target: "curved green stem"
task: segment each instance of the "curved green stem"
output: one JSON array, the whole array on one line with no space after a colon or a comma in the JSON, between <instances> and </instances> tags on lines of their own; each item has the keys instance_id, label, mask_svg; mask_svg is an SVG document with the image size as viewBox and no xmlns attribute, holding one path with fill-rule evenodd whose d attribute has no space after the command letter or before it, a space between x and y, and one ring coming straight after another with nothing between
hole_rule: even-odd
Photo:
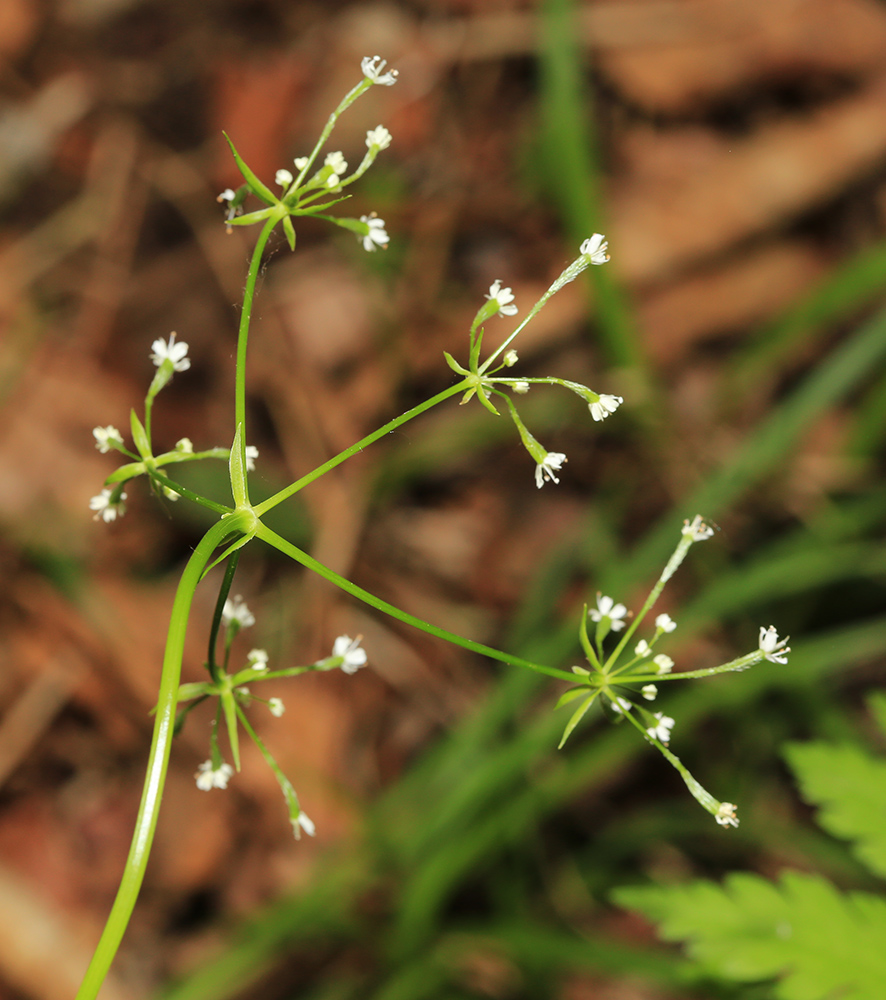
<instances>
[{"instance_id":1,"label":"curved green stem","mask_svg":"<svg viewBox=\"0 0 886 1000\"><path fill-rule=\"evenodd\" d=\"M500 651L430 624L394 606L363 589L341 576L262 524L256 531L256 536L352 595L392 617L432 635L479 654L508 664L521 667L574 683L574 674L522 659Z\"/></svg>"},{"instance_id":2,"label":"curved green stem","mask_svg":"<svg viewBox=\"0 0 886 1000\"><path fill-rule=\"evenodd\" d=\"M354 444L290 485L254 507L255 514L259 517L309 484L369 445L441 402L466 390L467 378L412 408Z\"/></svg>"},{"instance_id":3,"label":"curved green stem","mask_svg":"<svg viewBox=\"0 0 886 1000\"><path fill-rule=\"evenodd\" d=\"M194 592L204 567L215 549L232 528L232 519L224 519L213 525L199 543L190 558L180 580L173 605L164 657L152 742L143 792L131 846L118 892L106 925L77 995L77 1000L92 1000L98 993L118 949L132 912L142 883L156 826L167 769L174 726L177 697L188 617Z\"/></svg>"},{"instance_id":4,"label":"curved green stem","mask_svg":"<svg viewBox=\"0 0 886 1000\"><path fill-rule=\"evenodd\" d=\"M279 220L277 216L273 216L267 220L260 233L251 259L245 287L238 336L235 383L235 430L241 427L241 446L243 467L246 465L245 454L246 431L245 402L246 357L250 322L257 278L262 256L271 233Z\"/></svg>"}]
</instances>

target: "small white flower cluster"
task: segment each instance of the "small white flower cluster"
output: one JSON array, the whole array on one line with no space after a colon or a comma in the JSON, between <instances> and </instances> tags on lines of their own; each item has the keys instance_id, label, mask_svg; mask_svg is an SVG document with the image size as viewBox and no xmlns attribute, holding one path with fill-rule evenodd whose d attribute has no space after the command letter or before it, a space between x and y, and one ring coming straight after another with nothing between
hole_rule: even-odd
<instances>
[{"instance_id":1,"label":"small white flower cluster","mask_svg":"<svg viewBox=\"0 0 886 1000\"><path fill-rule=\"evenodd\" d=\"M622 604L615 604L613 598L597 593L597 607L588 611L589 617L595 622L600 622L605 618L609 618L609 626L612 631L619 631L625 627L626 606Z\"/></svg>"},{"instance_id":2,"label":"small white flower cluster","mask_svg":"<svg viewBox=\"0 0 886 1000\"><path fill-rule=\"evenodd\" d=\"M785 646L790 637L779 640L777 631L773 625L768 628L760 627L759 634L759 650L763 652L766 660L774 663L787 664L787 655L790 651L790 647Z\"/></svg>"},{"instance_id":3,"label":"small white flower cluster","mask_svg":"<svg viewBox=\"0 0 886 1000\"><path fill-rule=\"evenodd\" d=\"M171 362L173 371L182 372L190 368L191 362L187 355L189 347L186 342L176 342L176 333L172 332L167 342L161 339L155 340L152 345L151 359L158 369L167 361Z\"/></svg>"},{"instance_id":4,"label":"small white flower cluster","mask_svg":"<svg viewBox=\"0 0 886 1000\"><path fill-rule=\"evenodd\" d=\"M96 447L100 453L105 454L114 448L123 446L123 440L121 435L116 427L110 425L106 427L94 427L93 433L96 443Z\"/></svg>"},{"instance_id":5,"label":"small white flower cluster","mask_svg":"<svg viewBox=\"0 0 886 1000\"><path fill-rule=\"evenodd\" d=\"M372 57L364 57L361 62L361 68L365 77L371 80L373 84L387 86L393 86L397 81L398 71L393 69L383 72L388 62L377 55Z\"/></svg>"},{"instance_id":6,"label":"small white flower cluster","mask_svg":"<svg viewBox=\"0 0 886 1000\"><path fill-rule=\"evenodd\" d=\"M367 655L360 645L361 640L360 636L353 640L347 635L341 635L334 641L332 657L344 657L341 666L342 671L350 675L354 674L367 663Z\"/></svg>"},{"instance_id":7,"label":"small white flower cluster","mask_svg":"<svg viewBox=\"0 0 886 1000\"><path fill-rule=\"evenodd\" d=\"M510 287L502 287L502 280L496 279L490 287L489 292L485 297L487 300L494 301L498 306L498 314L501 316L514 316L518 311L517 305L513 304L515 298Z\"/></svg>"},{"instance_id":8,"label":"small white flower cluster","mask_svg":"<svg viewBox=\"0 0 886 1000\"><path fill-rule=\"evenodd\" d=\"M669 743L671 732L675 723L675 720L658 712L653 715L657 725L647 728L646 732L652 739L656 739L660 742L665 745Z\"/></svg>"},{"instance_id":9,"label":"small white flower cluster","mask_svg":"<svg viewBox=\"0 0 886 1000\"><path fill-rule=\"evenodd\" d=\"M563 464L568 460L564 453L546 452L542 460L536 464L535 477L536 484L539 489L544 485L545 481L552 481L556 484L559 484L559 479L555 476L554 472L560 470Z\"/></svg>"},{"instance_id":10,"label":"small white flower cluster","mask_svg":"<svg viewBox=\"0 0 886 1000\"><path fill-rule=\"evenodd\" d=\"M304 811L299 811L298 815L290 820L293 830L293 834L296 840L300 840L302 831L313 837L316 831L315 825Z\"/></svg>"},{"instance_id":11,"label":"small white flower cluster","mask_svg":"<svg viewBox=\"0 0 886 1000\"><path fill-rule=\"evenodd\" d=\"M329 152L325 158L324 164L330 171L328 178L326 180L326 186L331 189L337 189L340 185L340 178L346 173L348 164L341 151Z\"/></svg>"},{"instance_id":12,"label":"small white flower cluster","mask_svg":"<svg viewBox=\"0 0 886 1000\"><path fill-rule=\"evenodd\" d=\"M656 628L665 633L671 633L676 629L677 625L665 612L657 616L655 620Z\"/></svg>"},{"instance_id":13,"label":"small white flower cluster","mask_svg":"<svg viewBox=\"0 0 886 1000\"><path fill-rule=\"evenodd\" d=\"M262 649L251 649L247 655L247 662L251 669L257 672L267 671L268 665L268 653Z\"/></svg>"},{"instance_id":14,"label":"small white flower cluster","mask_svg":"<svg viewBox=\"0 0 886 1000\"><path fill-rule=\"evenodd\" d=\"M208 760L199 765L195 778L198 789L206 791L216 788L226 789L229 781L235 772L228 763L221 763L218 768L214 768L212 761Z\"/></svg>"},{"instance_id":15,"label":"small white flower cluster","mask_svg":"<svg viewBox=\"0 0 886 1000\"><path fill-rule=\"evenodd\" d=\"M233 599L228 598L225 603L222 614L222 622L228 628L233 622L240 628L247 628L255 624L255 618L240 595L236 595ZM257 650L253 653L263 653ZM265 654L265 663L267 658Z\"/></svg>"},{"instance_id":16,"label":"small white flower cluster","mask_svg":"<svg viewBox=\"0 0 886 1000\"><path fill-rule=\"evenodd\" d=\"M596 421L601 421L616 411L619 406L623 403L623 397L606 394L601 394L596 402L589 403L589 409L593 419Z\"/></svg>"},{"instance_id":17,"label":"small white flower cluster","mask_svg":"<svg viewBox=\"0 0 886 1000\"><path fill-rule=\"evenodd\" d=\"M89 508L96 512L92 520L102 520L106 523L110 523L125 514L125 501L128 495L122 491L116 499L112 499L113 493L112 489L104 488L101 493L91 498L89 502Z\"/></svg>"},{"instance_id":18,"label":"small white flower cluster","mask_svg":"<svg viewBox=\"0 0 886 1000\"><path fill-rule=\"evenodd\" d=\"M378 151L383 150L389 147L392 141L391 133L384 126L380 125L374 129L367 131L366 138L366 145L371 151L374 147Z\"/></svg>"},{"instance_id":19,"label":"small white flower cluster","mask_svg":"<svg viewBox=\"0 0 886 1000\"><path fill-rule=\"evenodd\" d=\"M722 826L731 826L737 828L739 825L739 821L736 815L736 806L728 802L721 802L715 815L715 819L718 824Z\"/></svg>"},{"instance_id":20,"label":"small white flower cluster","mask_svg":"<svg viewBox=\"0 0 886 1000\"><path fill-rule=\"evenodd\" d=\"M571 281L587 267L588 263L603 264L610 259L606 252L608 244L603 235L596 233L581 244L580 255L549 288L545 299ZM518 420L518 426L525 445L536 462L535 477L537 487L541 488L546 482L560 483L555 474L567 460L566 454L546 451L525 430ZM611 394L599 394L579 384L557 379L549 380L565 385L585 399L593 419L599 423L616 411L623 402L623 397ZM484 297L498 308L481 314L479 318L497 313L501 316L513 316L518 312L512 289L503 285L501 279L495 279ZM518 395L529 392L530 382L526 380L503 381ZM503 358L503 364L509 368L516 362L516 352L508 351ZM512 334L510 340L520 330L522 326ZM538 309L544 299L533 308Z\"/></svg>"},{"instance_id":21,"label":"small white flower cluster","mask_svg":"<svg viewBox=\"0 0 886 1000\"><path fill-rule=\"evenodd\" d=\"M663 675L671 673L674 663L673 659L669 656L665 654L659 654L654 657L653 658L652 662L656 665L658 674Z\"/></svg>"},{"instance_id":22,"label":"small white flower cluster","mask_svg":"<svg viewBox=\"0 0 886 1000\"><path fill-rule=\"evenodd\" d=\"M608 243L602 234L596 233L581 243L580 252L583 257L588 257L591 263L597 265L601 265L609 261L610 257L607 252L608 247Z\"/></svg>"},{"instance_id":23,"label":"small white flower cluster","mask_svg":"<svg viewBox=\"0 0 886 1000\"><path fill-rule=\"evenodd\" d=\"M389 237L385 229L385 225L384 221L376 216L374 212L367 216L364 215L360 217L360 221L368 227L368 232L362 235L358 235L358 240L362 242L363 248L368 252L373 252L380 246L386 249L389 241Z\"/></svg>"},{"instance_id":24,"label":"small white flower cluster","mask_svg":"<svg viewBox=\"0 0 886 1000\"><path fill-rule=\"evenodd\" d=\"M683 536L690 536L694 542L705 540L713 536L714 532L713 528L707 525L704 521L701 516L697 514L691 522L684 520L684 524L682 532Z\"/></svg>"},{"instance_id":25,"label":"small white flower cluster","mask_svg":"<svg viewBox=\"0 0 886 1000\"><path fill-rule=\"evenodd\" d=\"M176 333L172 332L167 342L160 337L152 343L151 361L159 370L167 363L166 376L159 372L153 383L152 392L156 392L164 386L174 372L183 372L190 368L191 362L188 356L189 345L185 342L176 342ZM104 488L98 495L92 497L89 502L89 508L95 512L93 519L110 523L125 514L127 494L121 491L115 498L113 489ZM123 437L115 426L93 427L95 444L100 453L105 454L112 449L124 449ZM183 439L176 444L176 450L185 451L184 443L187 442L187 450L193 452L189 439ZM172 499L178 499L178 495L168 490L163 491Z\"/></svg>"}]
</instances>

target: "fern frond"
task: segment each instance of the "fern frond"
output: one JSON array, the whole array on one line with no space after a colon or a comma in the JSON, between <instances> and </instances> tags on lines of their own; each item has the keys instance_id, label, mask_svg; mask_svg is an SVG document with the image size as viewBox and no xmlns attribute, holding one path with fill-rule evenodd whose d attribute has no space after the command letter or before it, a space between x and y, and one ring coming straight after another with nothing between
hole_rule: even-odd
<instances>
[{"instance_id":1,"label":"fern frond","mask_svg":"<svg viewBox=\"0 0 886 1000\"><path fill-rule=\"evenodd\" d=\"M777 885L752 874L736 873L728 877L723 887L704 880L678 886L621 888L613 896L618 905L641 912L659 925L659 933L665 940L686 942L688 953L710 974L743 983L778 978L773 995L781 1000L883 1000L886 991L886 900L867 893L842 894L820 876L788 871Z\"/></svg>"},{"instance_id":2,"label":"fern frond","mask_svg":"<svg viewBox=\"0 0 886 1000\"><path fill-rule=\"evenodd\" d=\"M785 756L798 781L803 799L819 808L817 821L821 827L834 836L853 841L853 851L861 861L877 875L886 878L886 759L874 757L860 748L850 745L837 745L818 741L787 744Z\"/></svg>"}]
</instances>

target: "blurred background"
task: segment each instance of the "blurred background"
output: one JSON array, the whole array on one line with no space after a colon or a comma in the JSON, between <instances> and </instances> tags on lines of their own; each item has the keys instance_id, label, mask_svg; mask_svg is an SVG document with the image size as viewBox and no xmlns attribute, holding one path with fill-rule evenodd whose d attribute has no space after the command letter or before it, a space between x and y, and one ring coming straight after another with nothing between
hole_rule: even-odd
<instances>
[{"instance_id":1,"label":"blurred background","mask_svg":"<svg viewBox=\"0 0 886 1000\"><path fill-rule=\"evenodd\" d=\"M532 463L508 420L450 402L392 435L273 512L270 525L367 589L449 630L564 669L576 662L580 605L600 590L636 609L677 540L682 518L704 513L720 530L692 553L659 603L680 625L661 647L685 670L712 665L755 648L761 624L793 635L791 663L667 689L659 706L677 720L671 747L717 797L739 803L740 830L719 829L659 754L593 713L562 752L554 749L569 713L550 711L563 686L489 662L378 616L272 552L251 545L234 584L258 617L234 655L261 645L278 668L317 660L340 633L362 634L372 667L354 676L310 676L273 685L287 714L251 713L318 827L317 838L294 844L276 781L250 746L227 792L198 793L192 775L208 754L210 710L194 712L176 745L146 885L104 997L113 1000L528 998L559 1000L683 1000L739 995L695 978L678 952L657 944L653 928L608 904L613 886L744 869L771 875L786 866L823 872L843 886L866 887L868 877L812 824L779 757L785 738L864 736L863 694L883 681L886 368L886 8L877 0L403 0L347 3L334 0L3 0L0 4L0 570L0 997L68 999L85 968L117 887L140 795L168 612L183 563L209 521L183 501L174 506L133 482L124 519L95 524L87 505L115 464L93 448L94 425L126 427L151 378L150 343L174 331L191 346L192 370L176 376L155 407L155 440L161 451L185 435L199 448L230 444L237 309L255 229L225 234L218 192L238 181L221 129L265 181L311 148L330 111L360 76L360 58L378 53L401 71L396 88L375 88L344 117L330 145L356 164L368 129L384 123L395 137L341 214L379 213L392 237L388 251L368 255L351 235L312 220L300 224L295 255L275 236L261 278L249 352L250 441L261 448L252 499L269 494L452 381L442 351L466 358L468 325L493 279L512 286L523 315L594 230L607 234L613 261L564 289L520 337L518 374L563 376L626 399L603 425L571 394L538 388L519 400L525 421L548 449L569 455L559 485L535 489ZM200 680L215 578L198 592L183 675ZM228 496L224 464L190 466L181 480L222 501ZM490 343L512 328L497 318L486 326Z\"/></svg>"}]
</instances>

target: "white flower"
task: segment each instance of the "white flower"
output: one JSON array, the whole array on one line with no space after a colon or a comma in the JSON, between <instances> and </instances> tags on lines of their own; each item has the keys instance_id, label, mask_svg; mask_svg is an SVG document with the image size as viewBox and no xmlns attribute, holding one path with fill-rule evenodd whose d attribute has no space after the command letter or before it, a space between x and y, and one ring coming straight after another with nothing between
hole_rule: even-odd
<instances>
[{"instance_id":1,"label":"white flower","mask_svg":"<svg viewBox=\"0 0 886 1000\"><path fill-rule=\"evenodd\" d=\"M528 393L530 386L529 382L521 380L512 383L511 387L514 392L520 394L524 394Z\"/></svg>"},{"instance_id":2,"label":"white flower","mask_svg":"<svg viewBox=\"0 0 886 1000\"><path fill-rule=\"evenodd\" d=\"M384 220L377 218L374 214L370 216L361 216L360 221L368 226L368 232L364 235L358 235L358 240L362 242L364 250L371 252L375 250L378 246L386 247L389 241L389 237L384 228L385 225Z\"/></svg>"},{"instance_id":3,"label":"white flower","mask_svg":"<svg viewBox=\"0 0 886 1000\"><path fill-rule=\"evenodd\" d=\"M307 165L309 161L309 157L304 156L302 157L298 157L294 159L294 165L299 172L303 170Z\"/></svg>"},{"instance_id":4,"label":"white flower","mask_svg":"<svg viewBox=\"0 0 886 1000\"><path fill-rule=\"evenodd\" d=\"M740 824L735 814L736 808L734 804L727 802L721 802L714 820L721 826L732 826L737 828Z\"/></svg>"},{"instance_id":5,"label":"white flower","mask_svg":"<svg viewBox=\"0 0 886 1000\"><path fill-rule=\"evenodd\" d=\"M644 699L651 701L655 700L658 690L655 684L646 684L641 689L641 693Z\"/></svg>"},{"instance_id":6,"label":"white flower","mask_svg":"<svg viewBox=\"0 0 886 1000\"><path fill-rule=\"evenodd\" d=\"M624 618L628 609L622 604L615 604L612 598L598 593L597 598L597 607L589 610L588 615L594 622L599 622L605 617L610 618L610 626L613 631L618 631L625 627Z\"/></svg>"},{"instance_id":7,"label":"white flower","mask_svg":"<svg viewBox=\"0 0 886 1000\"><path fill-rule=\"evenodd\" d=\"M117 500L112 501L112 489L104 488L99 495L92 497L89 502L90 509L96 512L92 520L102 519L106 523L110 523L125 514L125 501L127 497L126 493L122 492Z\"/></svg>"},{"instance_id":8,"label":"white flower","mask_svg":"<svg viewBox=\"0 0 886 1000\"><path fill-rule=\"evenodd\" d=\"M228 598L225 603L222 614L222 621L227 626L234 622L236 622L240 628L246 628L254 625L255 621L254 615L250 611L240 595L236 595L233 599Z\"/></svg>"},{"instance_id":9,"label":"white flower","mask_svg":"<svg viewBox=\"0 0 886 1000\"><path fill-rule=\"evenodd\" d=\"M662 613L657 616L655 620L656 627L666 633L672 632L676 629L677 625L670 617L667 613Z\"/></svg>"},{"instance_id":10,"label":"white flower","mask_svg":"<svg viewBox=\"0 0 886 1000\"><path fill-rule=\"evenodd\" d=\"M190 368L191 360L187 358L188 346L186 342L175 342L176 333L172 332L168 342L161 339L154 340L152 347L151 360L159 369L167 359L171 362L174 371L182 372Z\"/></svg>"},{"instance_id":11,"label":"white flower","mask_svg":"<svg viewBox=\"0 0 886 1000\"><path fill-rule=\"evenodd\" d=\"M650 651L650 648L646 640L640 640L635 648L635 654L639 657L643 657L647 656Z\"/></svg>"},{"instance_id":12,"label":"white flower","mask_svg":"<svg viewBox=\"0 0 886 1000\"><path fill-rule=\"evenodd\" d=\"M710 538L714 533L713 528L709 527L703 520L701 515L696 515L691 523L685 519L682 534L691 536L694 542L704 540Z\"/></svg>"},{"instance_id":13,"label":"white flower","mask_svg":"<svg viewBox=\"0 0 886 1000\"><path fill-rule=\"evenodd\" d=\"M213 788L226 789L230 778L234 773L233 768L228 763L223 763L215 770L210 759L201 764L195 776L197 787L201 790L209 791Z\"/></svg>"},{"instance_id":14,"label":"white flower","mask_svg":"<svg viewBox=\"0 0 886 1000\"><path fill-rule=\"evenodd\" d=\"M347 169L347 163L341 151L337 151L327 154L325 160L325 165L331 167L332 171L337 175L343 175Z\"/></svg>"},{"instance_id":15,"label":"white flower","mask_svg":"<svg viewBox=\"0 0 886 1000\"><path fill-rule=\"evenodd\" d=\"M279 718L284 714L285 710L284 704L280 698L271 698L267 704L272 715Z\"/></svg>"},{"instance_id":16,"label":"white flower","mask_svg":"<svg viewBox=\"0 0 886 1000\"><path fill-rule=\"evenodd\" d=\"M364 57L361 62L361 68L364 76L370 79L373 84L388 86L392 86L396 83L398 75L398 70L390 70L386 73L383 72L387 62L377 55L372 57Z\"/></svg>"},{"instance_id":17,"label":"white flower","mask_svg":"<svg viewBox=\"0 0 886 1000\"><path fill-rule=\"evenodd\" d=\"M766 629L760 626L759 639L759 648L764 654L765 658L771 662L783 664L787 663L787 655L790 651L790 647L786 647L789 637L779 641L777 631L773 625Z\"/></svg>"},{"instance_id":18,"label":"white flower","mask_svg":"<svg viewBox=\"0 0 886 1000\"><path fill-rule=\"evenodd\" d=\"M627 712L632 708L632 704L628 700L621 697L612 698L612 707L613 711L619 714Z\"/></svg>"},{"instance_id":19,"label":"white flower","mask_svg":"<svg viewBox=\"0 0 886 1000\"><path fill-rule=\"evenodd\" d=\"M193 454L193 444L189 438L185 437L177 441L175 445L175 451L184 454Z\"/></svg>"},{"instance_id":20,"label":"white flower","mask_svg":"<svg viewBox=\"0 0 886 1000\"><path fill-rule=\"evenodd\" d=\"M229 202L233 201L236 195L233 189L227 188L219 194L217 198L218 203L225 201Z\"/></svg>"},{"instance_id":21,"label":"white flower","mask_svg":"<svg viewBox=\"0 0 886 1000\"><path fill-rule=\"evenodd\" d=\"M623 397L612 395L602 394L597 401L589 404L589 409L594 420L601 421L616 411L618 407L623 401Z\"/></svg>"},{"instance_id":22,"label":"white flower","mask_svg":"<svg viewBox=\"0 0 886 1000\"><path fill-rule=\"evenodd\" d=\"M341 668L343 672L352 675L367 662L367 653L359 646L362 636L353 640L347 635L343 635L336 638L333 646L332 657L343 657Z\"/></svg>"},{"instance_id":23,"label":"white flower","mask_svg":"<svg viewBox=\"0 0 886 1000\"><path fill-rule=\"evenodd\" d=\"M580 251L581 254L590 258L590 263L598 265L606 263L610 258L606 252L608 247L608 243L602 234L595 233L592 237L586 240L581 244Z\"/></svg>"},{"instance_id":24,"label":"white flower","mask_svg":"<svg viewBox=\"0 0 886 1000\"><path fill-rule=\"evenodd\" d=\"M93 433L96 443L96 447L102 454L106 454L110 449L116 445L123 445L122 437L119 431L110 425L106 427L94 427Z\"/></svg>"},{"instance_id":25,"label":"white flower","mask_svg":"<svg viewBox=\"0 0 886 1000\"><path fill-rule=\"evenodd\" d=\"M282 168L276 171L275 178L275 182L280 186L285 188L292 184L293 180L293 175L288 169Z\"/></svg>"},{"instance_id":26,"label":"white flower","mask_svg":"<svg viewBox=\"0 0 886 1000\"><path fill-rule=\"evenodd\" d=\"M674 725L674 719L666 716L659 712L654 714L653 718L656 720L656 725L651 727L647 728L646 732L651 738L656 739L663 744L667 745L670 739L671 731Z\"/></svg>"},{"instance_id":27,"label":"white flower","mask_svg":"<svg viewBox=\"0 0 886 1000\"><path fill-rule=\"evenodd\" d=\"M164 497L172 502L176 502L180 499L180 495L171 488L164 486L162 488Z\"/></svg>"},{"instance_id":28,"label":"white flower","mask_svg":"<svg viewBox=\"0 0 886 1000\"><path fill-rule=\"evenodd\" d=\"M508 367L513 367L517 362L519 360L517 350L512 349L507 351L503 358L504 365Z\"/></svg>"},{"instance_id":29,"label":"white flower","mask_svg":"<svg viewBox=\"0 0 886 1000\"><path fill-rule=\"evenodd\" d=\"M489 293L485 296L488 300L495 301L499 307L498 311L501 316L510 316L514 315L518 312L518 308L513 303L515 298L510 287L501 288L501 280L497 280L490 286Z\"/></svg>"},{"instance_id":30,"label":"white flower","mask_svg":"<svg viewBox=\"0 0 886 1000\"><path fill-rule=\"evenodd\" d=\"M251 649L247 655L247 661L249 666L255 671L262 671L267 670L268 662L268 655L266 651L262 649Z\"/></svg>"},{"instance_id":31,"label":"white flower","mask_svg":"<svg viewBox=\"0 0 886 1000\"><path fill-rule=\"evenodd\" d=\"M302 830L310 836L315 836L315 826L313 822L304 811L300 811L297 817L290 819L293 829L293 833L296 840L300 840Z\"/></svg>"},{"instance_id":32,"label":"white flower","mask_svg":"<svg viewBox=\"0 0 886 1000\"><path fill-rule=\"evenodd\" d=\"M375 146L379 150L386 149L390 144L392 140L391 134L384 126L380 125L373 130L367 131L366 138L366 144L370 149Z\"/></svg>"},{"instance_id":33,"label":"white flower","mask_svg":"<svg viewBox=\"0 0 886 1000\"><path fill-rule=\"evenodd\" d=\"M671 673L674 663L673 659L669 656L665 654L658 654L653 659L653 663L656 665L658 674L663 675Z\"/></svg>"},{"instance_id":34,"label":"white flower","mask_svg":"<svg viewBox=\"0 0 886 1000\"><path fill-rule=\"evenodd\" d=\"M559 471L567 459L566 454L546 452L544 458L537 465L535 472L536 485L540 489L546 480L559 484L559 479L554 475L554 471Z\"/></svg>"},{"instance_id":35,"label":"white flower","mask_svg":"<svg viewBox=\"0 0 886 1000\"><path fill-rule=\"evenodd\" d=\"M259 456L259 449L255 446L247 445L245 449L246 465L247 471L255 471L255 461Z\"/></svg>"}]
</instances>

